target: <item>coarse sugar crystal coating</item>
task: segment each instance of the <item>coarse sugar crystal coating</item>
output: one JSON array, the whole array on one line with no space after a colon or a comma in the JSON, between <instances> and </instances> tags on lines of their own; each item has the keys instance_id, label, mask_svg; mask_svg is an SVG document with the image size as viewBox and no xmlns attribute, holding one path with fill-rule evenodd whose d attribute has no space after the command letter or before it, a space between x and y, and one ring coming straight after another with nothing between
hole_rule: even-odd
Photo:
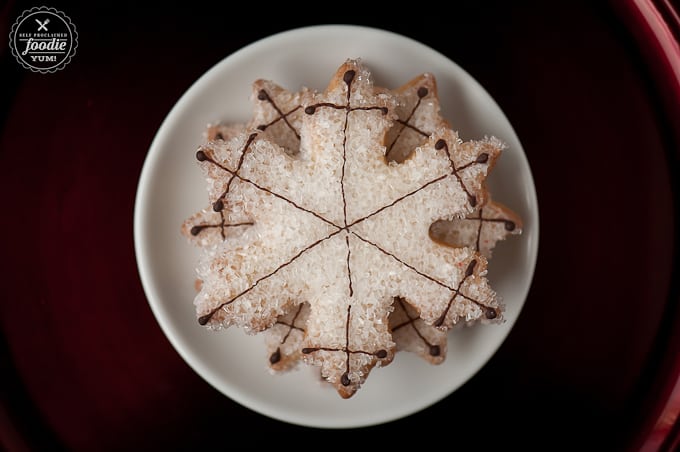
<instances>
[{"instance_id":1,"label":"coarse sugar crystal coating","mask_svg":"<svg viewBox=\"0 0 680 452\"><path fill-rule=\"evenodd\" d=\"M209 205L184 223L182 232L199 246L207 247L197 266L197 276L202 282L194 302L199 323L212 330L235 325L250 333L265 332L271 370L288 370L301 361L319 367L322 376L346 399L354 395L375 367L389 365L398 349L414 351L436 365L446 354L446 332L456 324L502 320L502 306L486 278L487 259L471 246L453 247L432 241L431 225L439 220L451 221L468 218L487 203L486 179L505 145L495 138L463 142L440 115L434 78L425 73L395 92L374 86L370 71L358 60L348 60L339 67L324 92L289 92L270 81L255 81L251 99L256 106L253 118L243 127L213 127L195 155L207 179Z\"/></svg>"}]
</instances>

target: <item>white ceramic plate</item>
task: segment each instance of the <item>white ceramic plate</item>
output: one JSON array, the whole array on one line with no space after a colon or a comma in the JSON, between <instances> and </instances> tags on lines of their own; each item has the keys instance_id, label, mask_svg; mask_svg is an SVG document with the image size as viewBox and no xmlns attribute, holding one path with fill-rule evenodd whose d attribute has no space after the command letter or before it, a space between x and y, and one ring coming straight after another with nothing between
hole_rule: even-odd
<instances>
[{"instance_id":1,"label":"white ceramic plate","mask_svg":"<svg viewBox=\"0 0 680 452\"><path fill-rule=\"evenodd\" d=\"M315 26L288 31L260 40L226 57L204 75L181 97L160 127L148 153L139 182L134 219L135 248L141 279L150 305L164 333L182 357L202 377L229 398L261 414L290 423L316 427L344 428L365 426L388 422L420 411L452 393L475 374L499 348L518 317L531 283L538 250L538 207L532 175L520 142L508 120L490 95L463 69L436 51L406 37L381 30L354 26ZM422 72L432 72L437 79L443 113L466 140L494 134L508 144L489 180L492 195L524 217L524 232L498 244L488 270L491 282L506 304L506 323L455 330L450 333L447 360L437 367L408 352L398 353L390 366L374 369L364 386L350 399L341 399L331 385L323 384L309 365L285 375L271 375L267 370L267 359L262 336L249 336L235 327L218 332L207 331L197 323L193 307L195 269L198 253L179 233L180 223L206 203L205 183L194 156L206 123L217 121L245 122L251 115L250 86L256 78L268 78L293 91L304 85L322 91L335 71L348 58L360 58L371 69L376 85L396 88Z\"/></svg>"}]
</instances>

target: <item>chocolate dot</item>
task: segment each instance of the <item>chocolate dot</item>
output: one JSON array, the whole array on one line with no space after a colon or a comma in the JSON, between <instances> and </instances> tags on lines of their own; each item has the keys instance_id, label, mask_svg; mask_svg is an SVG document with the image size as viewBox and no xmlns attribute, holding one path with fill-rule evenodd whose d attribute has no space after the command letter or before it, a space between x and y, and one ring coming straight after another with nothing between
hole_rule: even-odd
<instances>
[{"instance_id":1,"label":"chocolate dot","mask_svg":"<svg viewBox=\"0 0 680 452\"><path fill-rule=\"evenodd\" d=\"M204 227L202 226L193 226L190 231L191 235L195 236L197 235L202 231Z\"/></svg>"},{"instance_id":2,"label":"chocolate dot","mask_svg":"<svg viewBox=\"0 0 680 452\"><path fill-rule=\"evenodd\" d=\"M217 132L215 136L216 139L220 140L224 140L224 137L221 132Z\"/></svg>"},{"instance_id":3,"label":"chocolate dot","mask_svg":"<svg viewBox=\"0 0 680 452\"><path fill-rule=\"evenodd\" d=\"M439 345L433 345L429 347L429 354L432 356L439 356L441 352L440 347Z\"/></svg>"},{"instance_id":4,"label":"chocolate dot","mask_svg":"<svg viewBox=\"0 0 680 452\"><path fill-rule=\"evenodd\" d=\"M207 160L208 158L206 154L203 150L200 150L196 152L196 159L201 162Z\"/></svg>"},{"instance_id":5,"label":"chocolate dot","mask_svg":"<svg viewBox=\"0 0 680 452\"><path fill-rule=\"evenodd\" d=\"M505 229L508 231L512 231L514 230L516 226L514 222L507 220L505 222Z\"/></svg>"},{"instance_id":6,"label":"chocolate dot","mask_svg":"<svg viewBox=\"0 0 680 452\"><path fill-rule=\"evenodd\" d=\"M428 93L428 89L424 87L422 87L418 89L417 94L419 98L424 98Z\"/></svg>"},{"instance_id":7,"label":"chocolate dot","mask_svg":"<svg viewBox=\"0 0 680 452\"><path fill-rule=\"evenodd\" d=\"M347 372L345 372L341 377L341 382L343 385L344 386L349 386L351 382L349 376Z\"/></svg>"},{"instance_id":8,"label":"chocolate dot","mask_svg":"<svg viewBox=\"0 0 680 452\"><path fill-rule=\"evenodd\" d=\"M212 316L212 313L210 313L199 317L198 319L198 323L203 326L207 324L210 320Z\"/></svg>"},{"instance_id":9,"label":"chocolate dot","mask_svg":"<svg viewBox=\"0 0 680 452\"><path fill-rule=\"evenodd\" d=\"M380 109L383 115L386 115L388 112L388 108L386 107L381 107L381 109Z\"/></svg>"},{"instance_id":10,"label":"chocolate dot","mask_svg":"<svg viewBox=\"0 0 680 452\"><path fill-rule=\"evenodd\" d=\"M349 85L352 81L354 79L355 75L356 74L354 70L349 70L344 74L343 79L344 82Z\"/></svg>"},{"instance_id":11,"label":"chocolate dot","mask_svg":"<svg viewBox=\"0 0 680 452\"><path fill-rule=\"evenodd\" d=\"M486 163L488 160L488 155L487 153L483 153L479 155L476 160L476 163Z\"/></svg>"},{"instance_id":12,"label":"chocolate dot","mask_svg":"<svg viewBox=\"0 0 680 452\"><path fill-rule=\"evenodd\" d=\"M491 320L496 318L498 314L496 310L492 308L486 308L485 311L485 315L487 319Z\"/></svg>"},{"instance_id":13,"label":"chocolate dot","mask_svg":"<svg viewBox=\"0 0 680 452\"><path fill-rule=\"evenodd\" d=\"M468 199L471 206L474 207L477 205L477 200L475 196L473 195L468 195Z\"/></svg>"},{"instance_id":14,"label":"chocolate dot","mask_svg":"<svg viewBox=\"0 0 680 452\"><path fill-rule=\"evenodd\" d=\"M281 359L281 355L280 348L277 348L277 350L271 354L269 360L271 364L275 364L279 362Z\"/></svg>"},{"instance_id":15,"label":"chocolate dot","mask_svg":"<svg viewBox=\"0 0 680 452\"><path fill-rule=\"evenodd\" d=\"M258 93L258 94L257 98L262 101L267 100L268 96L266 92L264 90L260 90Z\"/></svg>"},{"instance_id":16,"label":"chocolate dot","mask_svg":"<svg viewBox=\"0 0 680 452\"><path fill-rule=\"evenodd\" d=\"M215 212L219 212L223 210L224 208L224 204L222 200L223 199L218 199L218 200L214 202L212 207Z\"/></svg>"},{"instance_id":17,"label":"chocolate dot","mask_svg":"<svg viewBox=\"0 0 680 452\"><path fill-rule=\"evenodd\" d=\"M474 258L468 265L468 266L465 273L465 277L468 277L472 275L474 271L475 265L476 267L477 262Z\"/></svg>"},{"instance_id":18,"label":"chocolate dot","mask_svg":"<svg viewBox=\"0 0 680 452\"><path fill-rule=\"evenodd\" d=\"M313 352L317 349L313 348L304 348L300 351L304 354L308 354Z\"/></svg>"},{"instance_id":19,"label":"chocolate dot","mask_svg":"<svg viewBox=\"0 0 680 452\"><path fill-rule=\"evenodd\" d=\"M263 131L267 128L267 125L261 124L263 125L259 125L258 124L257 129Z\"/></svg>"},{"instance_id":20,"label":"chocolate dot","mask_svg":"<svg viewBox=\"0 0 680 452\"><path fill-rule=\"evenodd\" d=\"M447 146L445 140L441 139L439 139L435 144L435 148L436 150L440 150Z\"/></svg>"},{"instance_id":21,"label":"chocolate dot","mask_svg":"<svg viewBox=\"0 0 680 452\"><path fill-rule=\"evenodd\" d=\"M306 107L305 110L304 110L306 114L311 115L315 113L316 107L314 106L310 106Z\"/></svg>"},{"instance_id":22,"label":"chocolate dot","mask_svg":"<svg viewBox=\"0 0 680 452\"><path fill-rule=\"evenodd\" d=\"M387 357L387 351L383 349L377 351L375 355L378 358L383 359Z\"/></svg>"}]
</instances>

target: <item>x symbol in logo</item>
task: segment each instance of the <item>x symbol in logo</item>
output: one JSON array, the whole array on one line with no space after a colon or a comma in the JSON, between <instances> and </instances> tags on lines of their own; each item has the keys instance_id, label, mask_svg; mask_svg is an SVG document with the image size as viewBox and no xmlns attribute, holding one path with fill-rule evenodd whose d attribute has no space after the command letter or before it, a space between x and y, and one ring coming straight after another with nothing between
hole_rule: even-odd
<instances>
[{"instance_id":1,"label":"x symbol in logo","mask_svg":"<svg viewBox=\"0 0 680 452\"><path fill-rule=\"evenodd\" d=\"M38 19L36 18L35 20L38 24L39 26L38 31L39 31L43 30L48 31L47 27L46 26L50 21L50 19L48 18L43 21L45 22L42 22Z\"/></svg>"}]
</instances>

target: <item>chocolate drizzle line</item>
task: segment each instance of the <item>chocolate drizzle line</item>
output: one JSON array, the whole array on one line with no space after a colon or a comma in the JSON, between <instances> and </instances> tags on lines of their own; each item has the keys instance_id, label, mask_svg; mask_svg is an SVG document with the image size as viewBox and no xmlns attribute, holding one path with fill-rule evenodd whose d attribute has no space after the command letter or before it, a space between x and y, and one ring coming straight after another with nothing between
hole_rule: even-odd
<instances>
[{"instance_id":1,"label":"chocolate drizzle line","mask_svg":"<svg viewBox=\"0 0 680 452\"><path fill-rule=\"evenodd\" d=\"M452 304L455 299L460 293L460 289L464 283L469 277L473 275L474 269L477 263L477 262L474 258L468 265L464 277L460 282L456 289L454 294L449 301L444 311L434 324L434 326L438 327L442 326L444 322ZM478 304L479 306L479 302L472 300Z\"/></svg>"},{"instance_id":2,"label":"chocolate drizzle line","mask_svg":"<svg viewBox=\"0 0 680 452\"><path fill-rule=\"evenodd\" d=\"M248 222L240 223L232 223L228 224L224 222L224 217L223 215L222 220L219 224L198 224L191 227L191 235L195 236L199 234L205 230L211 228L220 228L220 235L222 236L222 240L226 240L227 237L224 231L227 228L233 228L239 226L251 226L255 223Z\"/></svg>"},{"instance_id":3,"label":"chocolate drizzle line","mask_svg":"<svg viewBox=\"0 0 680 452\"><path fill-rule=\"evenodd\" d=\"M386 107L351 107L352 85L356 75L356 71L352 70L347 70L343 76L343 80L346 85L346 101L345 105L338 105L331 103L319 103L305 108L305 113L311 115L315 113L319 107L328 107L338 109L343 109L345 112L343 128L342 157L342 169L340 182L343 206L343 215L344 229L348 229L347 218L347 205L345 189L345 179L347 158L346 154L347 134L349 122L349 116L352 111L361 110L380 110L384 116L388 111ZM353 295L353 291L351 278L349 237L346 235L347 257L347 263L349 283L349 292L351 298Z\"/></svg>"},{"instance_id":4,"label":"chocolate drizzle line","mask_svg":"<svg viewBox=\"0 0 680 452\"><path fill-rule=\"evenodd\" d=\"M428 89L425 87L420 87L417 91L418 100L405 120L398 118L397 121L401 126L395 138L386 150L385 154L386 158L390 153L392 149L402 135L403 131L407 128L412 130L425 137L429 137L429 133L419 129L414 125L410 124L410 121L417 110L420 107L422 99L428 95Z\"/></svg>"},{"instance_id":5,"label":"chocolate drizzle line","mask_svg":"<svg viewBox=\"0 0 680 452\"><path fill-rule=\"evenodd\" d=\"M480 208L479 213L479 222L477 230L476 238L475 243L475 250L479 252L480 250L480 242L482 229L484 222L482 218L482 208Z\"/></svg>"},{"instance_id":6,"label":"chocolate drizzle line","mask_svg":"<svg viewBox=\"0 0 680 452\"><path fill-rule=\"evenodd\" d=\"M344 226L347 229L347 207L344 183L346 163L346 148L347 132L349 120L349 114L353 111L361 110L365 111L374 110L379 110L384 115L388 113L388 108L378 106L360 107L351 107L352 83L356 75L356 71L352 70L347 70L342 77L346 85L346 105L339 105L331 103L318 103L305 108L305 113L311 115L315 113L319 107L328 107L338 109L345 110L345 115L343 127L343 145L342 158L341 189L343 204Z\"/></svg>"},{"instance_id":7,"label":"chocolate drizzle line","mask_svg":"<svg viewBox=\"0 0 680 452\"><path fill-rule=\"evenodd\" d=\"M404 302L404 299L400 297L394 297L394 301L398 303L404 312L408 319L392 328L393 332L405 326L410 325L416 333L419 338L427 345L429 352L430 356L439 356L441 352L440 346L435 344L430 343L423 335L416 325L416 321L420 318L418 317L414 317L410 315Z\"/></svg>"},{"instance_id":8,"label":"chocolate drizzle line","mask_svg":"<svg viewBox=\"0 0 680 452\"><path fill-rule=\"evenodd\" d=\"M343 159L342 167L341 180L340 179L343 205L343 217L344 227L347 228L347 206L344 181L346 169L346 151L347 131L349 120L350 109L345 111L345 115L343 129L343 141L342 145L343 151L342 159ZM348 106L351 104L351 84L356 74L355 71L351 70L344 74L343 79L347 86L346 102ZM350 262L350 253L349 236L345 235L347 251L347 263L349 286L349 296L352 297L353 293ZM347 385L349 382L345 384L343 380L343 384Z\"/></svg>"},{"instance_id":9,"label":"chocolate drizzle line","mask_svg":"<svg viewBox=\"0 0 680 452\"><path fill-rule=\"evenodd\" d=\"M402 196L398 198L394 201L380 208L366 216L358 219L352 223L347 226L348 228L353 226L370 218L376 215L390 207L395 205L407 198L414 195L419 192L423 190L429 186L446 178L451 176L447 174L436 178L425 184L417 189Z\"/></svg>"},{"instance_id":10,"label":"chocolate drizzle line","mask_svg":"<svg viewBox=\"0 0 680 452\"><path fill-rule=\"evenodd\" d=\"M361 240L368 244L373 246L387 256L391 257L397 261L402 265L408 268L416 273L421 276L437 284L450 290L455 292L456 290L444 283L435 278L420 271L414 267L403 261L393 254L385 250L378 245L364 238L352 231L351 233Z\"/></svg>"},{"instance_id":11,"label":"chocolate drizzle line","mask_svg":"<svg viewBox=\"0 0 680 452\"><path fill-rule=\"evenodd\" d=\"M279 116L270 122L266 124L262 124L257 127L259 130L264 131L269 127L279 121L283 120L287 126L295 135L298 140L300 140L300 136L298 132L288 120L288 116L301 108L301 106L299 105L291 110L287 113L284 113L265 90L261 89L258 93L257 98L261 101L267 101L277 113Z\"/></svg>"},{"instance_id":12,"label":"chocolate drizzle line","mask_svg":"<svg viewBox=\"0 0 680 452\"><path fill-rule=\"evenodd\" d=\"M256 133L251 133L248 138L241 152L236 170L232 171L220 164L219 164L202 149L199 149L196 154L196 159L202 162L208 161L229 172L231 176L227 182L227 186L225 190L213 204L213 210L216 212L221 212L224 208L224 199L228 193L235 176L237 176L240 169L243 163L246 153L258 134Z\"/></svg>"},{"instance_id":13,"label":"chocolate drizzle line","mask_svg":"<svg viewBox=\"0 0 680 452\"><path fill-rule=\"evenodd\" d=\"M207 161L227 172L231 175L227 184L227 188L220 198L215 202L214 210L221 212L224 207L223 200L228 193L232 182L236 178L288 203L297 209L308 213L337 229L326 236L308 245L287 261L283 263L269 273L255 281L250 287L198 318L199 324L206 325L212 318L217 311L224 308L251 291L261 282L275 275L283 268L291 264L303 254L344 231L350 232L356 237L394 259L401 264L423 277L454 292L454 297L460 296L469 300L486 309L487 318L492 318L496 316L496 311L459 292L458 288L452 288L401 260L396 256L383 249L376 244L365 239L349 228L391 207L423 190L429 186L455 174L474 207L476 200L468 191L457 172L475 163L485 163L488 159L488 154L481 154L476 160L458 168L454 164L449 152L448 146L444 140L438 140L434 148L438 150L444 148L451 162L452 172L438 177L364 217L347 224L346 203L344 188L344 168L346 161L346 153L347 125L350 112L358 110L378 110L386 115L388 111L386 107L351 107L351 84L355 76L355 71L351 70L345 73L343 79L347 85L347 105L338 105L331 103L320 103L309 106L305 109L305 114L314 114L318 108L327 107L346 111L344 129L343 150L343 171L341 181L343 200L344 225L340 226L326 219L318 213L303 207L284 196L272 190L266 188L239 174L246 153L257 136L257 131L250 134L242 150L236 170L232 170L219 163L202 148L196 153L196 157L200 162ZM345 237L348 250L347 260L350 298L353 294L350 264L350 254L349 237ZM360 350L353 351L345 347L345 353L363 353L373 355L380 359L387 357L387 351L381 350L374 353ZM302 353L311 353L316 350L338 351L336 348L304 348ZM343 384L349 384L348 370L342 379ZM418 95L423 97L427 94L419 89ZM259 94L266 98L260 100L267 100L268 94ZM349 322L346 329L349 335Z\"/></svg>"},{"instance_id":14,"label":"chocolate drizzle line","mask_svg":"<svg viewBox=\"0 0 680 452\"><path fill-rule=\"evenodd\" d=\"M477 206L477 201L476 196L472 195L464 183L459 173L459 171L463 170L475 164L482 164L488 162L488 153L481 153L475 160L457 168L451 156L448 145L445 140L439 139L435 144L435 149L438 150L444 149L451 163L452 173L458 180L461 186L465 192L472 207Z\"/></svg>"},{"instance_id":15,"label":"chocolate drizzle line","mask_svg":"<svg viewBox=\"0 0 680 452\"><path fill-rule=\"evenodd\" d=\"M375 352L371 352L362 350L351 350L349 346L350 333L351 305L349 305L347 309L347 313L345 325L345 344L343 348L317 347L306 347L302 349L302 354L309 354L318 351L344 352L345 356L345 372L341 377L341 382L343 386L348 386L352 383L349 376L350 370L350 356L353 354L361 354L372 355L379 359L383 359L387 357L387 350L381 349Z\"/></svg>"},{"instance_id":16,"label":"chocolate drizzle line","mask_svg":"<svg viewBox=\"0 0 680 452\"><path fill-rule=\"evenodd\" d=\"M349 297L352 297L353 295L352 279L350 263L351 249L349 243L349 235L345 235L346 242L347 248L347 268L348 272L349 288Z\"/></svg>"},{"instance_id":17,"label":"chocolate drizzle line","mask_svg":"<svg viewBox=\"0 0 680 452\"><path fill-rule=\"evenodd\" d=\"M221 219L220 223L212 224L201 224L192 226L190 232L192 236L197 236L203 231L207 229L214 228L219 228L222 240L226 240L226 236L225 229L231 227L246 226L250 226L254 224L253 222L246 222L227 224L224 216L223 211L219 211Z\"/></svg>"},{"instance_id":18,"label":"chocolate drizzle line","mask_svg":"<svg viewBox=\"0 0 680 452\"><path fill-rule=\"evenodd\" d=\"M482 309L487 319L492 319L496 318L498 314L495 308L485 305L477 300L474 299L467 296L461 292L462 287L466 280L473 275L477 263L476 259L471 260L466 269L465 275L459 284L456 292L450 300L445 310L440 317L434 324L437 328L443 324L453 302L456 297L461 296L472 302Z\"/></svg>"},{"instance_id":19,"label":"chocolate drizzle line","mask_svg":"<svg viewBox=\"0 0 680 452\"><path fill-rule=\"evenodd\" d=\"M343 153L342 158L343 158L341 178L341 189L343 204L344 227L347 227L347 207L344 183L346 163L346 146L348 122L350 110L346 110L345 115L343 129L343 144L342 142ZM343 79L347 86L347 106L350 106L351 96L351 84L356 72L352 70L345 73ZM347 245L349 249L349 243Z\"/></svg>"},{"instance_id":20,"label":"chocolate drizzle line","mask_svg":"<svg viewBox=\"0 0 680 452\"><path fill-rule=\"evenodd\" d=\"M199 150L197 153L197 159L200 161L208 161L231 175L230 182L235 178L237 178L244 182L249 183L260 190L268 193L277 198L289 203L298 209L306 212L316 217L326 223L337 228L341 227L326 219L320 215L297 204L293 201L273 191L261 186L255 182L239 174L238 171L233 171L217 162L203 150ZM225 193L225 196L228 192L228 189Z\"/></svg>"},{"instance_id":21,"label":"chocolate drizzle line","mask_svg":"<svg viewBox=\"0 0 680 452\"><path fill-rule=\"evenodd\" d=\"M232 303L255 288L259 283L271 277L283 268L289 265L306 252L314 248L325 241L340 233L342 230L337 230L326 237L318 240L303 249L290 259L268 274L258 279L249 287L229 300L221 304L204 315L200 316L198 319L199 324L206 325L217 311Z\"/></svg>"},{"instance_id":22,"label":"chocolate drizzle line","mask_svg":"<svg viewBox=\"0 0 680 452\"><path fill-rule=\"evenodd\" d=\"M489 218L483 216L483 208L479 208L478 216L470 216L465 218L459 219L456 221L476 222L478 223L477 227L477 231L475 241L475 250L479 252L483 226L487 223L504 223L504 227L506 231L511 232L515 230L516 226L515 222L509 219L500 217L498 218Z\"/></svg>"},{"instance_id":23,"label":"chocolate drizzle line","mask_svg":"<svg viewBox=\"0 0 680 452\"><path fill-rule=\"evenodd\" d=\"M298 308L293 318L289 324L281 320L277 320L276 324L280 324L288 327L288 330L284 336L280 341L281 345L285 344L293 330L297 330L304 333L304 329L295 325L297 319L301 312L303 306L302 303L298 305ZM271 364L277 364L281 359L281 352L280 347L277 347L276 351L271 354L269 360Z\"/></svg>"},{"instance_id":24,"label":"chocolate drizzle line","mask_svg":"<svg viewBox=\"0 0 680 452\"><path fill-rule=\"evenodd\" d=\"M343 75L343 80L347 86L347 105L340 105L328 102L323 102L307 106L304 110L306 114L311 115L315 113L318 109L323 107L341 110L345 110L347 114L353 111L365 111L376 110L380 111L383 115L388 113L387 107L376 106L360 107L352 107L350 102L351 92L351 84L353 81L356 74L355 70L349 70Z\"/></svg>"},{"instance_id":25,"label":"chocolate drizzle line","mask_svg":"<svg viewBox=\"0 0 680 452\"><path fill-rule=\"evenodd\" d=\"M441 326L455 298L460 296L474 303L484 310L487 318L491 319L495 318L497 314L494 309L485 305L479 301L472 298L461 292L460 290L465 279L472 275L476 261L473 259L467 268L465 276L456 289L418 270L409 264L403 261L393 254L385 250L378 245L370 241L365 239L352 231L352 234L369 245L371 245L386 255L390 256L404 266L410 269L419 275L455 293L449 301L448 305L445 311L435 324L435 326ZM489 310L493 311L493 317L489 317Z\"/></svg>"}]
</instances>

